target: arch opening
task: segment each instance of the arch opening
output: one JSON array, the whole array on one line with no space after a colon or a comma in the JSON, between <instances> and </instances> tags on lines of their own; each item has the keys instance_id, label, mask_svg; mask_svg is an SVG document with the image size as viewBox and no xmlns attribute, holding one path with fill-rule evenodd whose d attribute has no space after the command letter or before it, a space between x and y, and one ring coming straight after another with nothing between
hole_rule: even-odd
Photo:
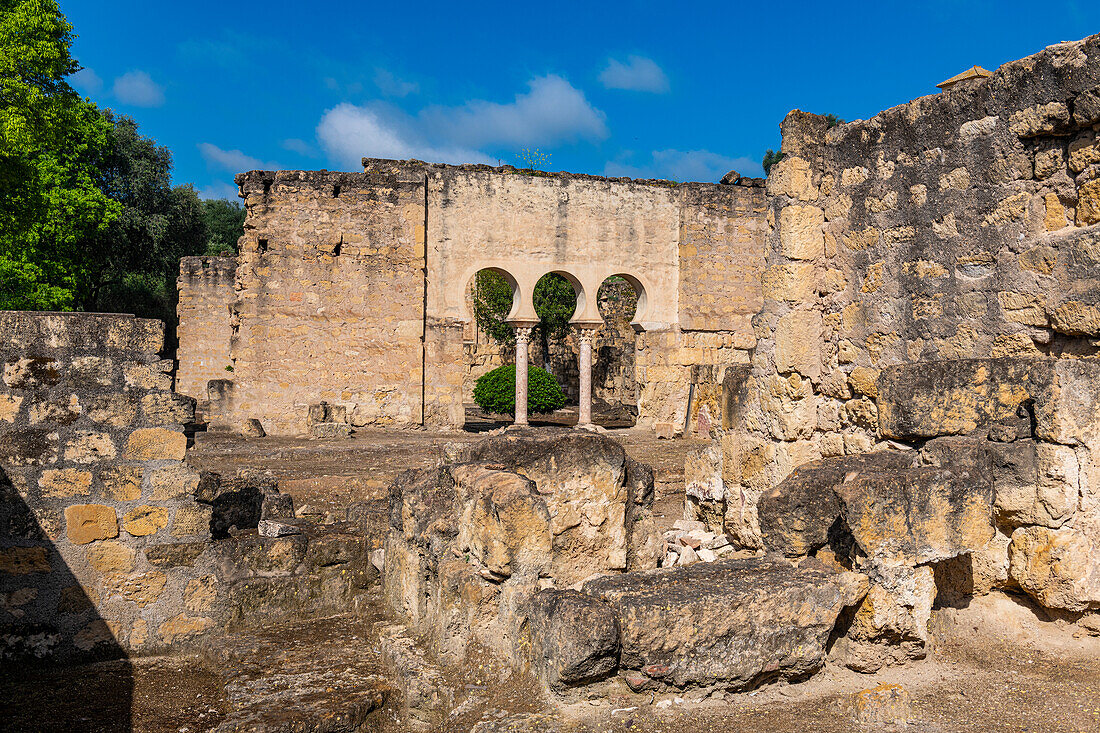
<instances>
[{"instance_id":1,"label":"arch opening","mask_svg":"<svg viewBox=\"0 0 1100 733\"><path fill-rule=\"evenodd\" d=\"M635 374L636 344L641 319L645 311L645 289L635 276L615 274L604 279L596 293L596 304L603 323L596 333L593 344L592 385L594 411L600 424L633 424L638 414L638 388Z\"/></svg>"}]
</instances>

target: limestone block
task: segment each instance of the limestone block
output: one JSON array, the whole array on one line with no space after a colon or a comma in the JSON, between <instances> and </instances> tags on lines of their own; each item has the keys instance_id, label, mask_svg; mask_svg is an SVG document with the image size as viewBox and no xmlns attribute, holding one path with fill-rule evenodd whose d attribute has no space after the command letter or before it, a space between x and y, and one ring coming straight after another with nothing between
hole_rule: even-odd
<instances>
[{"instance_id":1,"label":"limestone block","mask_svg":"<svg viewBox=\"0 0 1100 733\"><path fill-rule=\"evenodd\" d=\"M768 299L783 300L794 303L799 302L810 301L815 295L814 263L791 261L774 264L765 270L762 279L762 286L764 297Z\"/></svg>"},{"instance_id":2,"label":"limestone block","mask_svg":"<svg viewBox=\"0 0 1100 733\"><path fill-rule=\"evenodd\" d=\"M853 694L847 704L847 709L851 718L862 726L905 725L911 717L910 694L902 685L883 683L875 687Z\"/></svg>"},{"instance_id":3,"label":"limestone block","mask_svg":"<svg viewBox=\"0 0 1100 733\"><path fill-rule=\"evenodd\" d=\"M1078 126L1083 127L1093 124L1100 120L1100 85L1081 92L1074 100L1074 121Z\"/></svg>"},{"instance_id":4,"label":"limestone block","mask_svg":"<svg viewBox=\"0 0 1100 733\"><path fill-rule=\"evenodd\" d=\"M147 424L156 425L184 425L194 421L195 399L171 392L153 392L141 398L141 407L143 416Z\"/></svg>"},{"instance_id":5,"label":"limestone block","mask_svg":"<svg viewBox=\"0 0 1100 733\"><path fill-rule=\"evenodd\" d=\"M118 501L133 501L141 498L143 469L135 466L115 466L104 471L99 475L109 497Z\"/></svg>"},{"instance_id":6,"label":"limestone block","mask_svg":"<svg viewBox=\"0 0 1100 733\"><path fill-rule=\"evenodd\" d=\"M1077 222L1078 226L1088 226L1093 224L1100 223L1100 178L1086 183L1078 188Z\"/></svg>"},{"instance_id":7,"label":"limestone block","mask_svg":"<svg viewBox=\"0 0 1100 733\"><path fill-rule=\"evenodd\" d=\"M1060 359L1053 362L1053 378L1047 388L1037 392L1035 398L1036 438L1047 442L1068 445L1095 445L1100 433L1100 397L1095 386L1100 382L1100 366L1092 360L1082 359Z\"/></svg>"},{"instance_id":8,"label":"limestone block","mask_svg":"<svg viewBox=\"0 0 1100 733\"><path fill-rule=\"evenodd\" d=\"M813 184L809 161L794 155L786 156L772 167L767 180L768 191L772 195L786 195L792 198L804 201L810 201L817 198L817 191Z\"/></svg>"},{"instance_id":9,"label":"limestone block","mask_svg":"<svg viewBox=\"0 0 1100 733\"><path fill-rule=\"evenodd\" d=\"M0 422L14 422L24 398L23 397L9 394L0 394Z\"/></svg>"},{"instance_id":10,"label":"limestone block","mask_svg":"<svg viewBox=\"0 0 1100 733\"><path fill-rule=\"evenodd\" d=\"M1078 468L1076 455L1072 448L1027 440L1019 440L1009 443L992 443L988 445L993 471L995 503L999 521L1009 527L1039 525L1056 528L1065 523L1077 509L1078 493Z\"/></svg>"},{"instance_id":11,"label":"limestone block","mask_svg":"<svg viewBox=\"0 0 1100 733\"><path fill-rule=\"evenodd\" d=\"M121 543L112 541L104 541L90 545L87 551L88 562L100 575L111 578L128 574L134 569L136 553L133 549Z\"/></svg>"},{"instance_id":12,"label":"limestone block","mask_svg":"<svg viewBox=\"0 0 1100 733\"><path fill-rule=\"evenodd\" d=\"M149 498L154 501L170 501L193 496L198 488L200 480L200 474L190 471L185 465L180 464L151 470L149 476L150 491Z\"/></svg>"},{"instance_id":13,"label":"limestone block","mask_svg":"<svg viewBox=\"0 0 1100 733\"><path fill-rule=\"evenodd\" d=\"M126 448L125 457L132 460L181 460L185 457L187 440L183 432L160 428L145 428L136 430L129 436Z\"/></svg>"},{"instance_id":14,"label":"limestone block","mask_svg":"<svg viewBox=\"0 0 1100 733\"><path fill-rule=\"evenodd\" d=\"M560 692L571 686L592 683L608 676L617 668L620 647L618 621L610 606L592 596L573 590L545 590L536 593L522 613L523 619L519 635L518 650L538 678L553 691Z\"/></svg>"},{"instance_id":15,"label":"limestone block","mask_svg":"<svg viewBox=\"0 0 1100 733\"><path fill-rule=\"evenodd\" d=\"M103 423L116 427L124 427L132 424L137 414L137 408L130 394L109 394L95 396L87 400L85 411L89 418L98 423Z\"/></svg>"},{"instance_id":16,"label":"limestone block","mask_svg":"<svg viewBox=\"0 0 1100 733\"><path fill-rule=\"evenodd\" d=\"M92 476L91 472L74 469L44 470L38 480L39 486L44 496L57 497L86 496L91 492Z\"/></svg>"},{"instance_id":17,"label":"limestone block","mask_svg":"<svg viewBox=\"0 0 1100 733\"><path fill-rule=\"evenodd\" d=\"M184 590L183 596L185 608L189 611L196 613L206 613L210 611L217 596L218 579L213 575L207 575L189 580Z\"/></svg>"},{"instance_id":18,"label":"limestone block","mask_svg":"<svg viewBox=\"0 0 1100 733\"><path fill-rule=\"evenodd\" d=\"M822 228L824 224L824 213L819 207L793 205L782 208L779 217L779 229L781 250L784 256L796 260L813 260L824 255L824 240Z\"/></svg>"},{"instance_id":19,"label":"limestone block","mask_svg":"<svg viewBox=\"0 0 1100 733\"><path fill-rule=\"evenodd\" d=\"M1009 549L1010 576L1028 594L1045 607L1077 612L1100 606L1100 529L1094 520L1079 527L1055 529L1044 527L1023 527L1014 531Z\"/></svg>"},{"instance_id":20,"label":"limestone block","mask_svg":"<svg viewBox=\"0 0 1100 733\"><path fill-rule=\"evenodd\" d=\"M746 689L764 677L798 678L818 669L823 661L828 637L842 608L858 603L866 591L866 577L853 573L837 573L768 560L728 560L594 579L584 585L583 591L609 604L619 618L621 646L620 668L645 675L659 687L713 686L729 690Z\"/></svg>"},{"instance_id":21,"label":"limestone block","mask_svg":"<svg viewBox=\"0 0 1100 733\"><path fill-rule=\"evenodd\" d=\"M206 535L210 532L210 526L212 511L212 506L197 504L186 504L177 508L172 523L171 534L175 537L186 537Z\"/></svg>"},{"instance_id":22,"label":"limestone block","mask_svg":"<svg viewBox=\"0 0 1100 733\"><path fill-rule=\"evenodd\" d=\"M993 537L992 486L988 474L964 465L947 468L917 467L895 472L859 473L834 488L843 506L843 516L852 536L866 558L874 564L888 566L923 564L948 559L985 545Z\"/></svg>"},{"instance_id":23,"label":"limestone block","mask_svg":"<svg viewBox=\"0 0 1100 733\"><path fill-rule=\"evenodd\" d=\"M469 496L459 523L460 529L457 543L460 550L467 551L495 575L505 578L517 573L530 572L537 574L547 571L551 563L551 517L545 502L536 492L534 483L516 474L477 467L459 467L453 472L460 492ZM561 525L575 521L571 516L555 516L558 534L565 529ZM582 518L578 516L574 519L579 524Z\"/></svg>"},{"instance_id":24,"label":"limestone block","mask_svg":"<svg viewBox=\"0 0 1100 733\"><path fill-rule=\"evenodd\" d=\"M47 548L42 546L35 547L14 547L0 548L0 572L11 576L35 573L49 573L52 569Z\"/></svg>"},{"instance_id":25,"label":"limestone block","mask_svg":"<svg viewBox=\"0 0 1100 733\"><path fill-rule=\"evenodd\" d=\"M169 514L167 507L144 505L133 508L123 516L123 528L130 534L134 536L146 536L154 534L167 526Z\"/></svg>"},{"instance_id":26,"label":"limestone block","mask_svg":"<svg viewBox=\"0 0 1100 733\"><path fill-rule=\"evenodd\" d=\"M65 447L63 455L65 459L79 463L92 463L113 458L117 455L117 449L111 437L105 433L90 431L76 431Z\"/></svg>"},{"instance_id":27,"label":"limestone block","mask_svg":"<svg viewBox=\"0 0 1100 733\"><path fill-rule=\"evenodd\" d=\"M1100 335L1100 307L1094 304L1070 300L1062 303L1056 307L1050 315L1050 324L1056 332L1072 335L1095 336Z\"/></svg>"},{"instance_id":28,"label":"limestone block","mask_svg":"<svg viewBox=\"0 0 1100 733\"><path fill-rule=\"evenodd\" d=\"M113 590L125 600L143 608L157 602L163 593L167 582L167 575L159 570L133 576L120 581Z\"/></svg>"},{"instance_id":29,"label":"limestone block","mask_svg":"<svg viewBox=\"0 0 1100 733\"><path fill-rule=\"evenodd\" d=\"M1027 138L1043 135L1051 134L1064 128L1070 120L1070 110L1064 102L1058 101L1037 105L1019 111L1012 114L1009 119L1009 131L1021 138Z\"/></svg>"},{"instance_id":30,"label":"limestone block","mask_svg":"<svg viewBox=\"0 0 1100 733\"><path fill-rule=\"evenodd\" d=\"M171 644L181 640L193 637L214 626L214 620L202 616L190 617L183 612L159 625L158 634L164 643Z\"/></svg>"},{"instance_id":31,"label":"limestone block","mask_svg":"<svg viewBox=\"0 0 1100 733\"><path fill-rule=\"evenodd\" d=\"M1089 166L1100 162L1100 143L1095 132L1091 130L1087 130L1079 135L1068 144L1068 168L1075 173L1080 173L1086 170Z\"/></svg>"},{"instance_id":32,"label":"limestone block","mask_svg":"<svg viewBox=\"0 0 1100 733\"><path fill-rule=\"evenodd\" d=\"M775 356L776 368L780 373L796 372L815 381L821 375L821 347L822 317L819 311L794 311L779 318L775 331Z\"/></svg>"},{"instance_id":33,"label":"limestone block","mask_svg":"<svg viewBox=\"0 0 1100 733\"><path fill-rule=\"evenodd\" d=\"M86 544L97 540L113 538L119 535L117 518L114 508L109 506L93 504L76 504L65 507L66 533L69 541L75 544Z\"/></svg>"},{"instance_id":34,"label":"limestone block","mask_svg":"<svg viewBox=\"0 0 1100 733\"><path fill-rule=\"evenodd\" d=\"M880 432L885 438L905 439L967 434L999 419L1013 415L1024 400L1038 396L1050 382L1051 362L1044 360L1009 359L962 359L948 361L916 362L883 368L878 381L879 396L877 400Z\"/></svg>"},{"instance_id":35,"label":"limestone block","mask_svg":"<svg viewBox=\"0 0 1100 733\"><path fill-rule=\"evenodd\" d=\"M856 612L847 634L834 648L836 659L850 668L863 673L873 673L885 666L925 658L928 638L928 624L936 594L936 587L932 568L925 566L916 568L900 567L879 572Z\"/></svg>"}]
</instances>

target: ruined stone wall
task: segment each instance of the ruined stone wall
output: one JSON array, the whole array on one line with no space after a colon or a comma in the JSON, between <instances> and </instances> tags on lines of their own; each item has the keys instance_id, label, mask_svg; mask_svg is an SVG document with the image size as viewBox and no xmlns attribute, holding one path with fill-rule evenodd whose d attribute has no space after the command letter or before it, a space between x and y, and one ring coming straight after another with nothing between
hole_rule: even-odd
<instances>
[{"instance_id":1,"label":"ruined stone wall","mask_svg":"<svg viewBox=\"0 0 1100 733\"><path fill-rule=\"evenodd\" d=\"M722 437L724 460L720 468L727 494L741 497L731 529L751 543L756 536L754 498L783 479L795 466L820 457L865 452L890 435L882 429L883 404L876 404L880 371L893 365L970 357L1087 357L1093 355L1100 326L1098 315L1100 148L1095 141L1100 119L1100 36L1062 45L1001 67L990 79L889 109L871 119L828 128L825 118L794 111L783 123L783 158L768 178L768 259L763 278L764 306L753 322L758 340L742 432Z\"/></svg>"},{"instance_id":2,"label":"ruined stone wall","mask_svg":"<svg viewBox=\"0 0 1100 733\"><path fill-rule=\"evenodd\" d=\"M672 423L685 413L691 365L743 362L753 342L748 316L758 308L763 244L762 187L756 179L742 179L730 185L682 184L496 168L366 159L364 174L290 171L245 173L237 178L248 210L232 297L223 283L227 267L209 260L184 263L181 270L181 386L205 399L207 381L216 380L205 414L235 430L254 417L271 433L305 433L307 406L324 401L344 408L350 426L462 425L464 400L475 377L502 357L468 344L472 314L464 301L476 270L492 266L509 273L518 289L519 317L534 317L530 294L539 277L551 271L567 275L579 290L578 320L599 322L598 289L608 276L623 275L641 294L633 324L644 329L645 359L635 361L623 326L597 336L595 395L605 401L641 405L641 424ZM550 364L569 388L576 380L572 345L553 347ZM222 362L224 333L230 333L228 364ZM214 343L196 339L206 325Z\"/></svg>"},{"instance_id":3,"label":"ruined stone wall","mask_svg":"<svg viewBox=\"0 0 1100 733\"><path fill-rule=\"evenodd\" d=\"M226 368L232 366L230 343L233 333L230 317L235 297L236 258L227 257L186 257L181 260L178 284L179 296L177 309L178 321L177 334L179 342L175 390L180 393L190 396L201 402L205 400L207 384L210 380L232 378L232 373Z\"/></svg>"},{"instance_id":4,"label":"ruined stone wall","mask_svg":"<svg viewBox=\"0 0 1100 733\"><path fill-rule=\"evenodd\" d=\"M767 208L764 187L754 179L744 179L743 185L719 186L688 184L683 187L678 255L679 269L679 325L685 331L736 331L747 335L751 332L746 318L758 312L762 305L760 273L764 260L763 242L766 229L765 213Z\"/></svg>"},{"instance_id":5,"label":"ruined stone wall","mask_svg":"<svg viewBox=\"0 0 1100 733\"><path fill-rule=\"evenodd\" d=\"M214 623L206 614L213 595L213 578L192 567L175 567L165 551L182 543L202 543L210 538L211 507L197 504L191 494L200 479L182 464L187 444L183 426L192 420L193 400L171 392L171 362L157 356L163 345L163 323L129 316L0 312L0 362L4 371L0 394L0 592L3 632L0 657L66 658L84 655L100 656L164 646L204 631Z\"/></svg>"},{"instance_id":6,"label":"ruined stone wall","mask_svg":"<svg viewBox=\"0 0 1100 733\"><path fill-rule=\"evenodd\" d=\"M239 177L247 214L237 274L237 331L232 345L235 384L232 413L238 422L257 417L270 433L304 433L308 406L322 400L345 407L351 425L419 425L424 418L423 399L425 388L439 388L438 379L425 382L423 370L425 325L423 272L425 208L423 177L414 171L361 174L290 172L252 172Z\"/></svg>"},{"instance_id":7,"label":"ruined stone wall","mask_svg":"<svg viewBox=\"0 0 1100 733\"><path fill-rule=\"evenodd\" d=\"M118 315L2 312L0 322L0 659L68 660L149 654L192 644L231 628L262 626L270 621L346 611L356 607L353 599L377 574L368 562L369 543L360 525L280 526L277 536L260 536L256 530L263 519L294 523L293 503L267 478L243 475L227 477L191 471L185 461L188 440L184 426L193 421L194 399L171 391L172 360L160 360L165 331L162 322Z\"/></svg>"}]
</instances>

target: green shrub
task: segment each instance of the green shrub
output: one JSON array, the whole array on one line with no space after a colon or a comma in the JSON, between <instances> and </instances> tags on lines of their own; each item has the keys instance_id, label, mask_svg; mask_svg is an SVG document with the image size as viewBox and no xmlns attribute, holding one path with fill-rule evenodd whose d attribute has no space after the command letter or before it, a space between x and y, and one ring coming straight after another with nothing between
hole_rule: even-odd
<instances>
[{"instance_id":1,"label":"green shrub","mask_svg":"<svg viewBox=\"0 0 1100 733\"><path fill-rule=\"evenodd\" d=\"M515 365L504 365L483 375L477 380L474 391L474 400L486 413L503 414L515 414L515 393L516 371ZM553 375L538 367L528 366L528 412L533 413L548 413L565 406L565 397Z\"/></svg>"}]
</instances>

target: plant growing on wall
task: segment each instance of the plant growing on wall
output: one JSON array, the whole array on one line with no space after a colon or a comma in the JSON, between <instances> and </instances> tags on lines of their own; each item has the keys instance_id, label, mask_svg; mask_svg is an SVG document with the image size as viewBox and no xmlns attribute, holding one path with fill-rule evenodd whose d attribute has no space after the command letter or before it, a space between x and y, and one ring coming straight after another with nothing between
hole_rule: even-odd
<instances>
[{"instance_id":1,"label":"plant growing on wall","mask_svg":"<svg viewBox=\"0 0 1100 733\"><path fill-rule=\"evenodd\" d=\"M523 148L516 157L521 168L536 170L541 170L545 167L549 166L552 153L542 153L540 149L536 148Z\"/></svg>"},{"instance_id":2,"label":"plant growing on wall","mask_svg":"<svg viewBox=\"0 0 1100 733\"><path fill-rule=\"evenodd\" d=\"M516 369L515 365L509 364L497 368L483 375L477 380L473 395L475 403L487 413L498 414L515 414L515 395ZM561 408L565 403L565 397L553 375L536 366L528 366L528 410L532 413L548 413Z\"/></svg>"}]
</instances>

